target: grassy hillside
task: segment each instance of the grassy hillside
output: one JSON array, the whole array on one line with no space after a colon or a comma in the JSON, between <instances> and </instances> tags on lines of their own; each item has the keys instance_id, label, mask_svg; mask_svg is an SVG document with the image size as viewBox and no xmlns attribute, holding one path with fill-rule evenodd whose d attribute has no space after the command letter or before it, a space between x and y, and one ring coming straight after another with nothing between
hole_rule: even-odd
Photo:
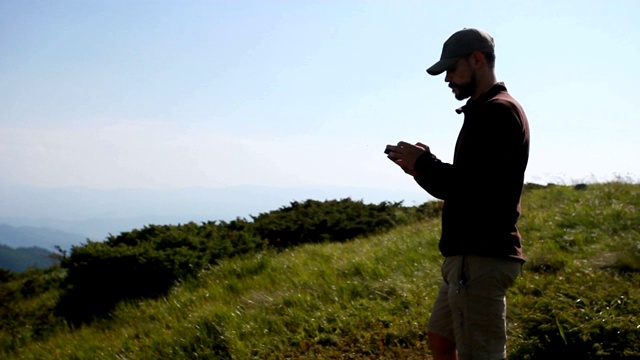
<instances>
[{"instance_id":1,"label":"grassy hillside","mask_svg":"<svg viewBox=\"0 0 640 360\"><path fill-rule=\"evenodd\" d=\"M276 252L270 251L224 260L173 288L167 296L153 300L120 303L109 319L74 328L60 324L52 334L31 339L17 339L7 332L0 333L0 359L299 359L424 359L427 355L425 331L430 309L439 286L441 257L437 251L440 221L432 220L398 227L384 234L341 243L304 245ZM525 192L521 225L528 261L523 274L509 294L509 359L538 359L548 356L576 359L640 359L640 185L620 183L590 184L585 191L559 185ZM53 287L23 305L36 310L60 294ZM60 272L52 271L48 276L58 280Z\"/></svg>"}]
</instances>

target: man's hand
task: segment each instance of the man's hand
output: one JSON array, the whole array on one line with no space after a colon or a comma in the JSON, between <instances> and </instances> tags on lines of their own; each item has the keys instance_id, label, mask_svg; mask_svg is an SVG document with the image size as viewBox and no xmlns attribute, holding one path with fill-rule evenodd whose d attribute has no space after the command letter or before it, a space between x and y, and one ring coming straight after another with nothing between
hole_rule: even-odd
<instances>
[{"instance_id":1,"label":"man's hand","mask_svg":"<svg viewBox=\"0 0 640 360\"><path fill-rule=\"evenodd\" d=\"M414 165L418 157L426 152L429 152L429 148L426 144L418 143L414 145L400 140L397 145L387 145L385 152L387 152L387 157L392 161L402 168L404 172L417 178L418 174L414 169Z\"/></svg>"}]
</instances>

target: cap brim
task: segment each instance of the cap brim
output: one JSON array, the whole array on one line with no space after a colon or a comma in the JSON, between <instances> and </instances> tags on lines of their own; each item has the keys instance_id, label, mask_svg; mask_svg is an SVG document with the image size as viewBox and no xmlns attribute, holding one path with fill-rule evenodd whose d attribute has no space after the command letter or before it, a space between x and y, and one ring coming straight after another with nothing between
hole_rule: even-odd
<instances>
[{"instance_id":1,"label":"cap brim","mask_svg":"<svg viewBox=\"0 0 640 360\"><path fill-rule=\"evenodd\" d=\"M458 58L449 58L447 59L442 59L426 70L428 74L433 75L433 76L438 75L442 73L451 67L457 62Z\"/></svg>"}]
</instances>

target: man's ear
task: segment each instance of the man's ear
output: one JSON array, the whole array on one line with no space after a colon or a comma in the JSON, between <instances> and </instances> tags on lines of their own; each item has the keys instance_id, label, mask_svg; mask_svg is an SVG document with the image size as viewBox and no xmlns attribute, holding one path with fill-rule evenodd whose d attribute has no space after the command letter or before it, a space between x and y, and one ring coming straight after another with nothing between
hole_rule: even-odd
<instances>
[{"instance_id":1,"label":"man's ear","mask_svg":"<svg viewBox=\"0 0 640 360\"><path fill-rule=\"evenodd\" d=\"M486 61L483 54L479 51L476 51L472 53L470 58L472 67L479 69L485 65Z\"/></svg>"}]
</instances>

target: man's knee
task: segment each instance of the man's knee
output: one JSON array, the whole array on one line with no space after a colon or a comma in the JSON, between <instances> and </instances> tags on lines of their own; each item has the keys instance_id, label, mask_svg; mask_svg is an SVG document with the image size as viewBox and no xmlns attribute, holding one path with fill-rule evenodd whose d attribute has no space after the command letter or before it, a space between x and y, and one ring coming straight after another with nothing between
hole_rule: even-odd
<instances>
[{"instance_id":1,"label":"man's knee","mask_svg":"<svg viewBox=\"0 0 640 360\"><path fill-rule=\"evenodd\" d=\"M429 344L432 354L435 360L446 359L457 359L456 352L456 346L455 342L437 333L429 332L428 334Z\"/></svg>"}]
</instances>

